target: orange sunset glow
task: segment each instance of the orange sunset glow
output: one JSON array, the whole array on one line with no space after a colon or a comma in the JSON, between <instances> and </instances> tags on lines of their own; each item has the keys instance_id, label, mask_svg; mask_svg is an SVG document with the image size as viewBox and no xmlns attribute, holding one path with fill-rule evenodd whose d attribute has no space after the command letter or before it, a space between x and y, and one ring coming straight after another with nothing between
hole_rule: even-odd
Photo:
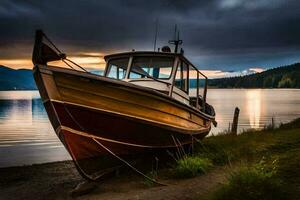
<instances>
[{"instance_id":1,"label":"orange sunset glow","mask_svg":"<svg viewBox=\"0 0 300 200\"><path fill-rule=\"evenodd\" d=\"M249 70L255 72L256 73L260 73L266 70L258 67L254 67L256 68L249 68Z\"/></svg>"},{"instance_id":2,"label":"orange sunset glow","mask_svg":"<svg viewBox=\"0 0 300 200\"><path fill-rule=\"evenodd\" d=\"M82 66L89 69L101 69L105 67L105 62L103 58L104 54L96 53L82 53L81 56L68 56L69 59ZM0 59L0 65L8 66L9 67L15 69L31 69L33 66L32 62L30 58L27 59L23 58L25 59ZM55 61L57 62L51 62L51 64L60 66L62 67L66 65L60 61Z\"/></svg>"}]
</instances>

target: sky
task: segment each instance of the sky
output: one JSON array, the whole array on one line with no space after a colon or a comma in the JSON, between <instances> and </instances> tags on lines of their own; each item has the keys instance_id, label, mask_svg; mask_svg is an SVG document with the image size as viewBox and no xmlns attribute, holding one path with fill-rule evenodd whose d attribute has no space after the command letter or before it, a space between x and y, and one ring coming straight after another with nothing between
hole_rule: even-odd
<instances>
[{"instance_id":1,"label":"sky","mask_svg":"<svg viewBox=\"0 0 300 200\"><path fill-rule=\"evenodd\" d=\"M300 0L175 0L111 0L107 1L93 0L53 0L49 1L35 0L0 0L0 64L13 68L32 68L31 57L35 29L42 29L63 52L76 62L88 68L94 68L103 67L104 63L103 56L112 53L135 50L153 50L156 20L158 23L158 33L157 48L168 44L168 40L172 39L174 34L174 24L178 26L183 43L182 47L185 52L185 56L210 77L218 77L256 72L275 67L299 62L300 48Z\"/></svg>"}]
</instances>

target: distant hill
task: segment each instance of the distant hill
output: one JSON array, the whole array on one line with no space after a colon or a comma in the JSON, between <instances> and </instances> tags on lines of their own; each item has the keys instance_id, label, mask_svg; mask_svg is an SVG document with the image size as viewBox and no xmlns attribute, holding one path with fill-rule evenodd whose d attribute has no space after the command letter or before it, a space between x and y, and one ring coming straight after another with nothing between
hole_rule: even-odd
<instances>
[{"instance_id":1,"label":"distant hill","mask_svg":"<svg viewBox=\"0 0 300 200\"><path fill-rule=\"evenodd\" d=\"M35 90L37 89L33 78L32 71L33 70L23 69L16 70L3 66L0 65L0 90Z\"/></svg>"},{"instance_id":2,"label":"distant hill","mask_svg":"<svg viewBox=\"0 0 300 200\"><path fill-rule=\"evenodd\" d=\"M267 70L263 72L244 76L237 77L225 78L213 79L209 80L209 86L217 88L300 88L300 63L296 63L294 64L280 67Z\"/></svg>"}]
</instances>

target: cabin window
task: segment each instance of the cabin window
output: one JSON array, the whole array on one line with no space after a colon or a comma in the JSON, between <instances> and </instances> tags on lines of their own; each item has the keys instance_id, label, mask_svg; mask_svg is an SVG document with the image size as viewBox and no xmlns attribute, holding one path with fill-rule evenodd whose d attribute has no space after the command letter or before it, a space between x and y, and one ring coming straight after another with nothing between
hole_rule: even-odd
<instances>
[{"instance_id":1,"label":"cabin window","mask_svg":"<svg viewBox=\"0 0 300 200\"><path fill-rule=\"evenodd\" d=\"M186 92L188 91L188 64L183 61L180 61L178 66L177 68L175 84L176 87Z\"/></svg>"},{"instance_id":2,"label":"cabin window","mask_svg":"<svg viewBox=\"0 0 300 200\"><path fill-rule=\"evenodd\" d=\"M107 74L106 76L111 78L120 79L124 79L125 77L128 64L129 58L121 58L117 59L114 59L110 60L108 65Z\"/></svg>"},{"instance_id":3,"label":"cabin window","mask_svg":"<svg viewBox=\"0 0 300 200\"><path fill-rule=\"evenodd\" d=\"M143 78L147 78L152 77L158 79L169 79L171 75L172 70L174 61L174 58L168 57L134 57L133 60L132 65L129 76L130 79Z\"/></svg>"}]
</instances>

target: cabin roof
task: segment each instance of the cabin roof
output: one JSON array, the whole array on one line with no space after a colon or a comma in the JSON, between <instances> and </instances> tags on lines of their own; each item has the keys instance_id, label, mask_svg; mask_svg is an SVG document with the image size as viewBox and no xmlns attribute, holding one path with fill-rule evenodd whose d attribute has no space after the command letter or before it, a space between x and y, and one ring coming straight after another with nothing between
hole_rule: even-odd
<instances>
[{"instance_id":1,"label":"cabin roof","mask_svg":"<svg viewBox=\"0 0 300 200\"><path fill-rule=\"evenodd\" d=\"M128 51L130 52L126 52L111 54L104 56L104 57L105 60L109 59L113 57L121 57L125 56L140 55L144 55L149 56L153 55L153 56L157 55L166 56L174 56L179 54L177 52L177 54L169 52L162 52L146 51Z\"/></svg>"},{"instance_id":2,"label":"cabin roof","mask_svg":"<svg viewBox=\"0 0 300 200\"><path fill-rule=\"evenodd\" d=\"M182 53L164 52L145 51L129 51L131 52L126 52L111 54L104 56L105 61L106 61L112 58L123 57L132 56L136 55L137 56L143 56L141 55L150 56L178 56L186 62L191 65L193 65Z\"/></svg>"}]
</instances>

